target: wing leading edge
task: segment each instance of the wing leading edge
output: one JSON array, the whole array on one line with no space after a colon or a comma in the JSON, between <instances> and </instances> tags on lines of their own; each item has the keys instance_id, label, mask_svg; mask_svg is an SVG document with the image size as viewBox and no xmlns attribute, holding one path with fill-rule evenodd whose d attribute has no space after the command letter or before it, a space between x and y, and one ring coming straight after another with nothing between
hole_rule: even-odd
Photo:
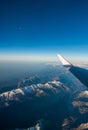
<instances>
[{"instance_id":1,"label":"wing leading edge","mask_svg":"<svg viewBox=\"0 0 88 130\"><path fill-rule=\"evenodd\" d=\"M63 57L61 55L57 55L59 59L63 66L68 68L71 73L77 77L75 78L78 78L84 85L88 87L88 70L80 67L76 66L73 65L69 62Z\"/></svg>"}]
</instances>

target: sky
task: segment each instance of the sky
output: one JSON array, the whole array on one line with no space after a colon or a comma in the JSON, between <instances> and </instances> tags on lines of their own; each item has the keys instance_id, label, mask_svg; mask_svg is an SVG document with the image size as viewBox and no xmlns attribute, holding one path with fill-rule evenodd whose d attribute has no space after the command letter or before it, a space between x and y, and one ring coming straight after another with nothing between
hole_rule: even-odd
<instances>
[{"instance_id":1,"label":"sky","mask_svg":"<svg viewBox=\"0 0 88 130\"><path fill-rule=\"evenodd\" d=\"M88 55L88 0L0 0L0 59L4 59L8 58L17 59L24 57L29 57L35 57L35 59L39 57L43 57L44 58L48 57L51 58L55 56L59 53L71 59L78 59L83 60L83 58L86 62Z\"/></svg>"}]
</instances>

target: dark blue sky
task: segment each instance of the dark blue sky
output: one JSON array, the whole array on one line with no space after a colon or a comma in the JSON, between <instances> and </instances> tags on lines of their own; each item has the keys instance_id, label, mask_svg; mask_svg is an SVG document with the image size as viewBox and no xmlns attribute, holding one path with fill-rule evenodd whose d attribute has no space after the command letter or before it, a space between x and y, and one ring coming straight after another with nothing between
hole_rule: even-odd
<instances>
[{"instance_id":1,"label":"dark blue sky","mask_svg":"<svg viewBox=\"0 0 88 130\"><path fill-rule=\"evenodd\" d=\"M88 0L0 0L0 52L4 54L10 54L14 53L20 54L18 53L24 54L28 53L35 54L39 54L43 55L48 53L49 55L54 54L52 55L59 53L70 56L74 57L78 55L82 56L86 56L88 57L88 9Z\"/></svg>"}]
</instances>

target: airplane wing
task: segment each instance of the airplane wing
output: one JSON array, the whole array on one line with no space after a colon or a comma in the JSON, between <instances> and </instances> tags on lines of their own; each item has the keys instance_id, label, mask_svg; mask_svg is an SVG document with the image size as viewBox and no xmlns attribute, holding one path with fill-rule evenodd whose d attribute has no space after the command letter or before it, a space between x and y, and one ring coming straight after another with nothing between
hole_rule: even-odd
<instances>
[{"instance_id":1,"label":"airplane wing","mask_svg":"<svg viewBox=\"0 0 88 130\"><path fill-rule=\"evenodd\" d=\"M58 57L64 67L65 67L73 74L86 86L88 87L88 70L80 67L76 66L73 65L69 62L63 57L60 55L58 55Z\"/></svg>"}]
</instances>

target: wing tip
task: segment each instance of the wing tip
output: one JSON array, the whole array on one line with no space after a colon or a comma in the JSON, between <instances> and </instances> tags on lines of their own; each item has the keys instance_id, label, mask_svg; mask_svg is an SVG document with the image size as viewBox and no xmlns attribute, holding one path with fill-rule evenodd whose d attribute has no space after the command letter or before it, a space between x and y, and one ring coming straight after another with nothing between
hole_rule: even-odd
<instances>
[{"instance_id":1,"label":"wing tip","mask_svg":"<svg viewBox=\"0 0 88 130\"><path fill-rule=\"evenodd\" d=\"M57 56L62 64L63 66L67 67L71 67L73 65L68 61L64 58L64 57L59 54L57 54Z\"/></svg>"}]
</instances>

